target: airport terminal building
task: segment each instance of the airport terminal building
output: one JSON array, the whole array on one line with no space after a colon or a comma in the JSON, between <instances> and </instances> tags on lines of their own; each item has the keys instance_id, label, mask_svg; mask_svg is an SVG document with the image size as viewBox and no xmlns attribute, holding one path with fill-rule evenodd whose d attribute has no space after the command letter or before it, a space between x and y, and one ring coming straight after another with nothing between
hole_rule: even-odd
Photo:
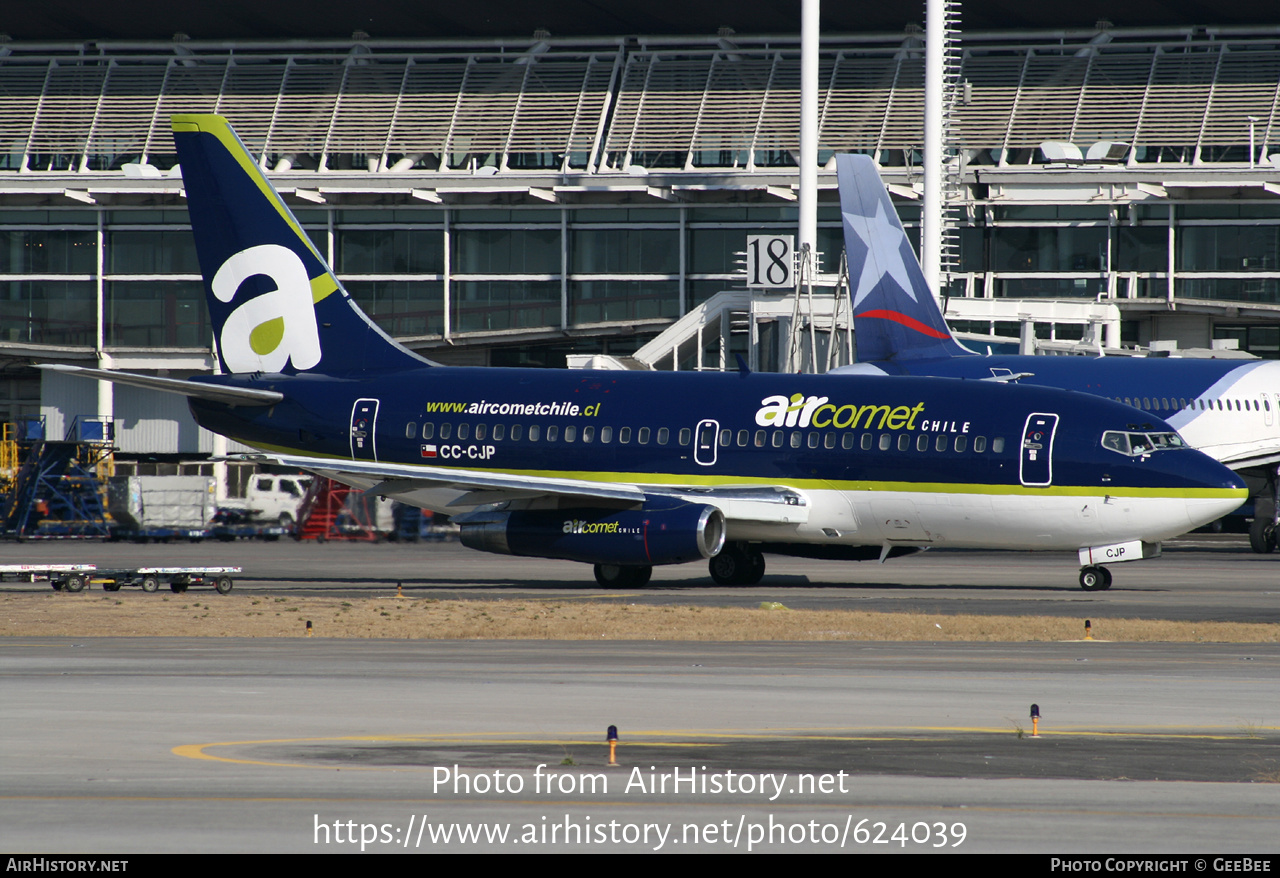
<instances>
[{"instance_id":1,"label":"airport terminal building","mask_svg":"<svg viewBox=\"0 0 1280 878\"><path fill-rule=\"evenodd\" d=\"M102 396L92 382L39 373L31 364L52 361L189 375L212 368L210 329L168 121L175 112L225 114L360 305L396 339L438 361L461 364L561 366L568 354L631 352L720 291L741 286L747 234L795 233L800 51L798 19L792 31L756 35L741 24L700 32L609 33L605 22L592 34L401 36L360 32L337 37L176 35L53 40L10 37L0 53L0 421L45 414L51 436L84 417L112 417L121 454L167 461L198 460L215 446L189 419L183 402L121 387ZM1137 27L1101 22L1074 28L961 29L954 47L949 126L947 312L954 328L996 340L1017 338L1028 323L1041 339L1119 347L1208 348L1225 339L1260 357L1280 357L1280 166L1280 30L1280 26L1166 23ZM909 231L919 229L923 128L923 32L908 22L893 29L824 28L820 58L819 245L822 281L836 283L842 244L832 154L856 150L876 157Z\"/></svg>"}]
</instances>

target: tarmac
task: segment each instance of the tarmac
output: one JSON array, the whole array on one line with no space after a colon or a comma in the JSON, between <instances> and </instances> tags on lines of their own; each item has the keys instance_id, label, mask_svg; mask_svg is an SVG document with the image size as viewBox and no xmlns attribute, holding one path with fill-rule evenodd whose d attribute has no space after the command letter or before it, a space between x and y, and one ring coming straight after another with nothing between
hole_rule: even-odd
<instances>
[{"instance_id":1,"label":"tarmac","mask_svg":"<svg viewBox=\"0 0 1280 878\"><path fill-rule=\"evenodd\" d=\"M1272 854L1280 852L1280 647L1274 645L1065 643L1033 644L432 642L298 640L8 638L0 641L0 737L0 823L5 851L116 856L154 852L700 851L1023 852L1046 854ZM1192 618L1273 617L1272 557L1192 546L1145 564L1120 565L1111 592L1079 592L1071 558L940 552L869 569L865 582L838 583L840 565L784 561L774 566L778 580L747 591L752 603L779 595L791 605L988 607ZM242 563L247 572L236 588L377 593L402 576L406 590L490 597L515 593L603 595L578 565L479 556L454 546L234 546L202 556L203 546L21 546L23 555L142 551L150 563ZM691 568L658 579L639 599L722 603L734 598ZM609 766L608 726L618 728L617 766ZM878 583L892 569L904 582ZM48 587L8 583L5 590Z\"/></svg>"}]
</instances>

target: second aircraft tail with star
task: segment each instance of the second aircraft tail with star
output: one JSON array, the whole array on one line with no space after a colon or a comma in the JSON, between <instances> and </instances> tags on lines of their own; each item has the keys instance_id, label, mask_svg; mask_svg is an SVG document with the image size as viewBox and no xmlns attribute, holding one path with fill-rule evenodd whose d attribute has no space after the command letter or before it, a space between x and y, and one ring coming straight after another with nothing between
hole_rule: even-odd
<instances>
[{"instance_id":1,"label":"second aircraft tail with star","mask_svg":"<svg viewBox=\"0 0 1280 878\"><path fill-rule=\"evenodd\" d=\"M843 229L852 291L858 361L868 362L927 359L974 355L953 338L932 291L928 287L917 258L874 163L868 155L837 155L837 165Z\"/></svg>"}]
</instances>

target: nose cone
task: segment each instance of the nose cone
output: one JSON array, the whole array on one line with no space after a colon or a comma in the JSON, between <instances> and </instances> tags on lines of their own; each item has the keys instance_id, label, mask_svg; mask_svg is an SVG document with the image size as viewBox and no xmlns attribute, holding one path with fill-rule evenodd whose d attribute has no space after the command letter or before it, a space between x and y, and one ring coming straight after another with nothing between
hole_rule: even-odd
<instances>
[{"instance_id":1,"label":"nose cone","mask_svg":"<svg viewBox=\"0 0 1280 878\"><path fill-rule=\"evenodd\" d=\"M1188 530L1210 523L1232 512L1248 499L1248 490L1239 475L1207 455L1190 448L1176 451L1155 453L1147 462L1157 468L1166 484L1170 484L1172 497L1181 499L1187 516Z\"/></svg>"}]
</instances>

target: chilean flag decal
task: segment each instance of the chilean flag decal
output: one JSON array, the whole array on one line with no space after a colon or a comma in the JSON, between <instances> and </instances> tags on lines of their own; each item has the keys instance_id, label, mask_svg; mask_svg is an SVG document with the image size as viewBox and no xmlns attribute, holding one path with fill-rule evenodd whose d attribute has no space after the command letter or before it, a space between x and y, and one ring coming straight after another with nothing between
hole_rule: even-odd
<instances>
[{"instance_id":1,"label":"chilean flag decal","mask_svg":"<svg viewBox=\"0 0 1280 878\"><path fill-rule=\"evenodd\" d=\"M433 444L424 444L420 446L421 458L437 458L437 446Z\"/></svg>"}]
</instances>

